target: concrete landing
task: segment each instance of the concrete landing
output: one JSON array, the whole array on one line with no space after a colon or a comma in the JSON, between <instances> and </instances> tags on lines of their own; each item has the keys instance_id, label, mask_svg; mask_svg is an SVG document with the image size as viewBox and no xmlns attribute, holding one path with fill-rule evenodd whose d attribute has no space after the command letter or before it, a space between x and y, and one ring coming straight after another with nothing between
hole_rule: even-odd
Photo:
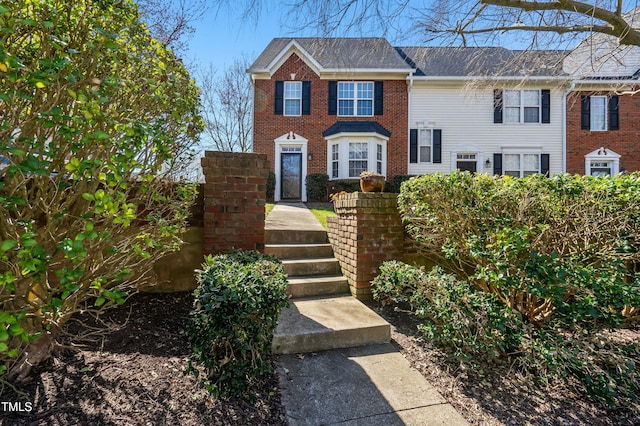
<instances>
[{"instance_id":1,"label":"concrete landing","mask_svg":"<svg viewBox=\"0 0 640 426\"><path fill-rule=\"evenodd\" d=\"M288 354L382 343L390 341L390 330L389 325L385 320L352 296L348 295L321 298L297 299L290 300L290 307L283 309L280 315L272 344L273 352L279 354Z\"/></svg>"},{"instance_id":2,"label":"concrete landing","mask_svg":"<svg viewBox=\"0 0 640 426\"><path fill-rule=\"evenodd\" d=\"M411 368L407 361L390 343L356 348L339 349L298 356L294 355L283 355L279 357L278 370L281 391L288 424L297 426L308 425L394 426L407 425L468 425L465 420L424 378L420 373Z\"/></svg>"}]
</instances>

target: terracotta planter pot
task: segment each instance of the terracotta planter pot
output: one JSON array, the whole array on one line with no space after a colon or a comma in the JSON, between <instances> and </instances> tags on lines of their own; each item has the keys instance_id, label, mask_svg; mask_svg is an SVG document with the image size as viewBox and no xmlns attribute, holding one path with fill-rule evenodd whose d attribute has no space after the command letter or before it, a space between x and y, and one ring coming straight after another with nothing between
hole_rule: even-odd
<instances>
[{"instance_id":1,"label":"terracotta planter pot","mask_svg":"<svg viewBox=\"0 0 640 426\"><path fill-rule=\"evenodd\" d=\"M382 192L384 187L385 181L385 176L366 176L360 178L360 185L363 192Z\"/></svg>"}]
</instances>

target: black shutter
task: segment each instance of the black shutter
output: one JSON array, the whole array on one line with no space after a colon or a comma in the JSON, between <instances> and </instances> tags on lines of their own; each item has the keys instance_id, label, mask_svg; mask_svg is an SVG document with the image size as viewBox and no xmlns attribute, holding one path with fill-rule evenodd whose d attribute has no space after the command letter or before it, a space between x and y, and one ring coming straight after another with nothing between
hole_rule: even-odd
<instances>
[{"instance_id":1,"label":"black shutter","mask_svg":"<svg viewBox=\"0 0 640 426\"><path fill-rule=\"evenodd\" d=\"M614 95L609 98L609 130L619 130L619 108L618 110L619 99L617 95Z\"/></svg>"},{"instance_id":2,"label":"black shutter","mask_svg":"<svg viewBox=\"0 0 640 426\"><path fill-rule=\"evenodd\" d=\"M383 115L383 81L374 81L374 115Z\"/></svg>"},{"instance_id":3,"label":"black shutter","mask_svg":"<svg viewBox=\"0 0 640 426\"><path fill-rule=\"evenodd\" d=\"M337 81L328 81L328 115L337 115Z\"/></svg>"},{"instance_id":4,"label":"black shutter","mask_svg":"<svg viewBox=\"0 0 640 426\"><path fill-rule=\"evenodd\" d=\"M541 154L540 159L541 169L541 173L546 176L549 177L549 154Z\"/></svg>"},{"instance_id":5,"label":"black shutter","mask_svg":"<svg viewBox=\"0 0 640 426\"><path fill-rule=\"evenodd\" d=\"M494 175L502 175L503 172L502 167L502 154L494 153L493 156L494 168L493 166Z\"/></svg>"},{"instance_id":6,"label":"black shutter","mask_svg":"<svg viewBox=\"0 0 640 426\"><path fill-rule=\"evenodd\" d=\"M309 81L302 81L302 115L310 115L311 97L311 88L310 90L311 82Z\"/></svg>"},{"instance_id":7,"label":"black shutter","mask_svg":"<svg viewBox=\"0 0 640 426\"><path fill-rule=\"evenodd\" d=\"M541 122L547 124L545 123L550 123L550 90L541 90L541 105L542 109L541 114Z\"/></svg>"},{"instance_id":8,"label":"black shutter","mask_svg":"<svg viewBox=\"0 0 640 426\"><path fill-rule=\"evenodd\" d=\"M581 130L590 130L590 96L581 96Z\"/></svg>"},{"instance_id":9,"label":"black shutter","mask_svg":"<svg viewBox=\"0 0 640 426\"><path fill-rule=\"evenodd\" d=\"M494 89L494 123L503 123L503 91L499 89Z\"/></svg>"},{"instance_id":10,"label":"black shutter","mask_svg":"<svg viewBox=\"0 0 640 426\"><path fill-rule=\"evenodd\" d=\"M439 129L434 129L433 132L433 163L441 163L442 142L441 141L442 137L441 135L442 131Z\"/></svg>"},{"instance_id":11,"label":"black shutter","mask_svg":"<svg viewBox=\"0 0 640 426\"><path fill-rule=\"evenodd\" d=\"M410 153L410 163L417 163L418 161L418 130L416 129L410 129L410 145L409 149Z\"/></svg>"},{"instance_id":12,"label":"black shutter","mask_svg":"<svg viewBox=\"0 0 640 426\"><path fill-rule=\"evenodd\" d=\"M274 113L277 115L282 115L283 113L283 100L284 82L282 81L276 81L275 84L275 94Z\"/></svg>"}]
</instances>

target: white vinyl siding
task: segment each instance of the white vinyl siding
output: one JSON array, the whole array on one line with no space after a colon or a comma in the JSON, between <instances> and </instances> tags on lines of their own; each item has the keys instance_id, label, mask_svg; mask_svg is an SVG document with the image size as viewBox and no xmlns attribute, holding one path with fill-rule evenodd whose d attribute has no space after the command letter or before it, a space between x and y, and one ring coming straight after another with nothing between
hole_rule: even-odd
<instances>
[{"instance_id":1,"label":"white vinyl siding","mask_svg":"<svg viewBox=\"0 0 640 426\"><path fill-rule=\"evenodd\" d=\"M479 173L493 174L493 155L509 148L513 153L520 147L527 148L518 151L522 152L535 147L537 152L549 154L549 169L551 174L562 173L562 146L563 124L561 119L552 119L549 124L531 125L512 125L496 126L493 122L493 112L494 94L492 88L483 88L471 89L463 83L448 85L415 81L410 95L409 116L409 128L418 128L429 125L442 130L442 163L409 163L408 174L421 174L439 172L448 173L455 169L455 152L476 152L463 147L471 145L477 147L477 164ZM563 93L552 88L550 94L551 111L562 111ZM535 91L546 88L538 86Z\"/></svg>"}]
</instances>

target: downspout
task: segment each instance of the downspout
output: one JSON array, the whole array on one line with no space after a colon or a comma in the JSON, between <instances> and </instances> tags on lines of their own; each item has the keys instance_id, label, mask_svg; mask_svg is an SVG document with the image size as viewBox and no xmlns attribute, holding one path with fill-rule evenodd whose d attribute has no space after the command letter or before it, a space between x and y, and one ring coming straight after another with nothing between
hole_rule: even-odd
<instances>
[{"instance_id":1,"label":"downspout","mask_svg":"<svg viewBox=\"0 0 640 426\"><path fill-rule=\"evenodd\" d=\"M567 98L570 93L574 90L576 83L575 79L571 83L568 89L564 92L563 97L563 111L562 118L563 116L562 137L562 173L566 173L567 153Z\"/></svg>"},{"instance_id":2,"label":"downspout","mask_svg":"<svg viewBox=\"0 0 640 426\"><path fill-rule=\"evenodd\" d=\"M411 71L408 77L408 89L407 122L407 135L408 139L406 140L407 154L406 160L407 162L406 170L406 174L409 174L410 160L410 139L411 125L410 121L411 111L411 94L413 86L414 80L414 71Z\"/></svg>"}]
</instances>

